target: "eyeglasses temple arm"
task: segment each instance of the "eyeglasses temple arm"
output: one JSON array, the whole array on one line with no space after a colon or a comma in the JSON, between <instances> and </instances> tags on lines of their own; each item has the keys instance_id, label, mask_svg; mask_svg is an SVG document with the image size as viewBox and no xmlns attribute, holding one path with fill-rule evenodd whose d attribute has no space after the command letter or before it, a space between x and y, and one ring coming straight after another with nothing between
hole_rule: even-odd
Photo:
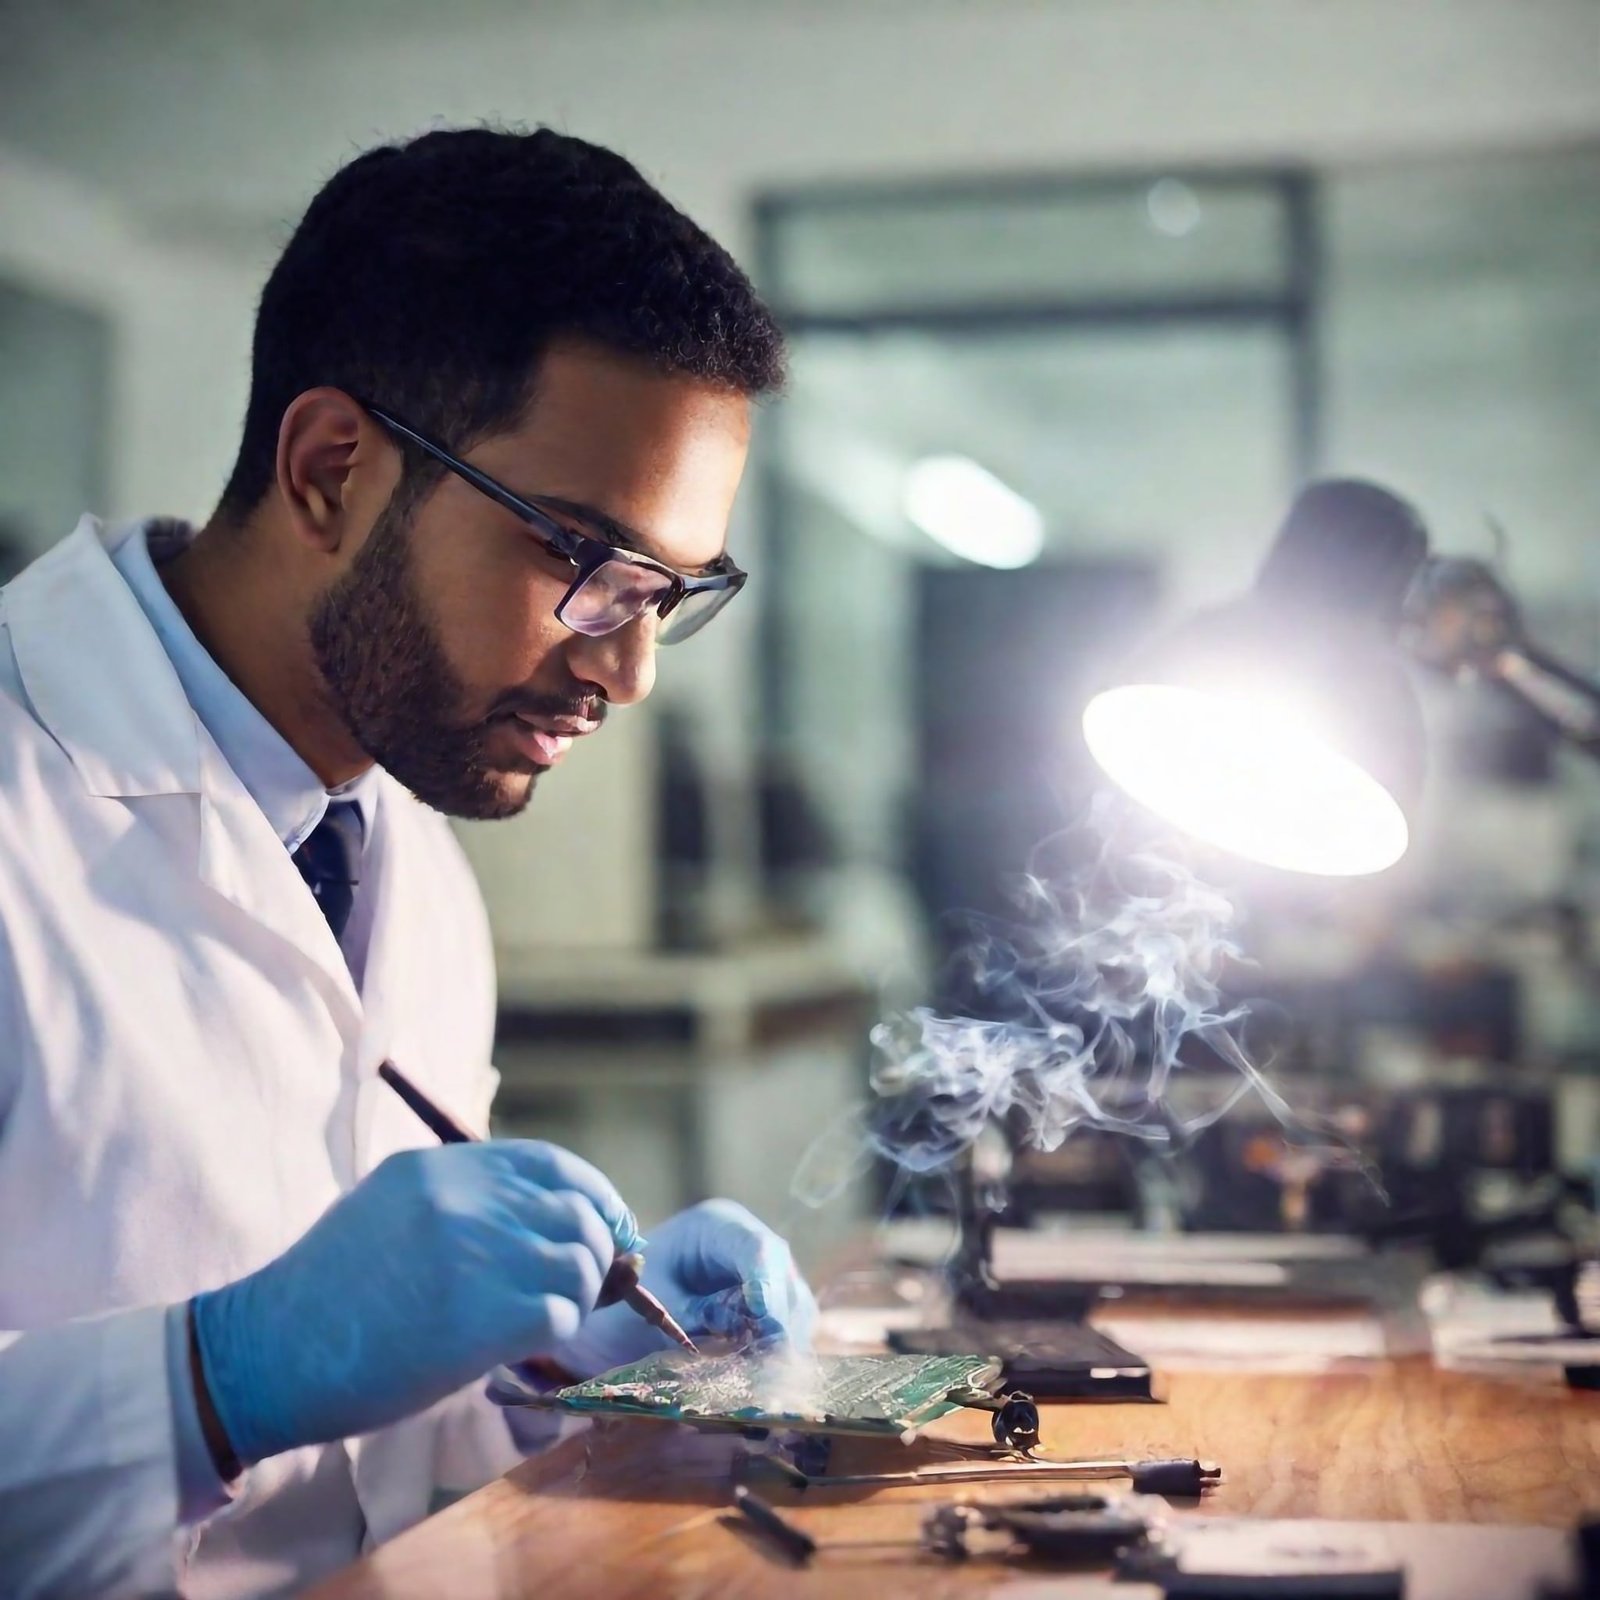
<instances>
[{"instance_id":1,"label":"eyeglasses temple arm","mask_svg":"<svg viewBox=\"0 0 1600 1600\"><path fill-rule=\"evenodd\" d=\"M367 405L366 409L389 429L407 440L501 506L533 524L563 559L574 559L578 541L555 520L520 498L468 463L456 457L378 407Z\"/></svg>"}]
</instances>

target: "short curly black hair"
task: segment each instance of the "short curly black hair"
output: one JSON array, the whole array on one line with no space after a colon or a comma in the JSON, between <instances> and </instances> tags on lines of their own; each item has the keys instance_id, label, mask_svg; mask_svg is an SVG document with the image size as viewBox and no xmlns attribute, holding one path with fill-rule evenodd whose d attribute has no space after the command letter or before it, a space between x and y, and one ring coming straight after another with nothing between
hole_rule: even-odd
<instances>
[{"instance_id":1,"label":"short curly black hair","mask_svg":"<svg viewBox=\"0 0 1600 1600\"><path fill-rule=\"evenodd\" d=\"M479 127L443 130L364 152L335 174L312 201L265 285L255 324L251 388L242 442L218 511L229 519L255 509L274 481L277 438L283 412L299 393L325 384L382 403L457 451L512 424L531 399L539 356L554 338L576 335L751 397L775 392L784 381L784 344L777 325L732 257L616 153L547 128L526 132ZM413 491L434 469L408 454L407 481Z\"/></svg>"}]
</instances>

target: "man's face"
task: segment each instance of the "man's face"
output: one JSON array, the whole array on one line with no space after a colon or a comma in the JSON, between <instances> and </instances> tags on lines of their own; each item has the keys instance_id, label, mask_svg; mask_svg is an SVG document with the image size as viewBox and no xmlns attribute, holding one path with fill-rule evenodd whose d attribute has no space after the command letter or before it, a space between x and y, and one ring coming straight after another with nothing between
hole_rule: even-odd
<instances>
[{"instance_id":1,"label":"man's face","mask_svg":"<svg viewBox=\"0 0 1600 1600\"><path fill-rule=\"evenodd\" d=\"M311 643L331 699L362 748L424 802L447 814L480 819L512 816L525 808L538 777L603 720L609 707L641 701L654 685L657 618L654 611L597 639L570 632L553 615L575 574L570 564L550 553L524 521L449 473L413 505L401 491L379 517L343 575L325 591L310 616ZM695 572L719 556L748 447L750 407L743 397L575 342L552 349L540 362L535 399L515 428L466 451L465 460L582 533L596 533L579 508L587 508L638 534L633 547L680 571Z\"/></svg>"}]
</instances>

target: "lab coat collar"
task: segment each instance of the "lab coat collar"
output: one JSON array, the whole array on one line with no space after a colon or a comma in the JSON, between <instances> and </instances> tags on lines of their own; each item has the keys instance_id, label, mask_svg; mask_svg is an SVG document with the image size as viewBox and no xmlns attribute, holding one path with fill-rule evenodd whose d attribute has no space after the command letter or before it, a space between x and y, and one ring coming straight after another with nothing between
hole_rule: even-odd
<instances>
[{"instance_id":1,"label":"lab coat collar","mask_svg":"<svg viewBox=\"0 0 1600 1600\"><path fill-rule=\"evenodd\" d=\"M125 529L107 533L96 517L84 516L73 533L17 576L4 590L4 609L22 682L37 717L67 754L91 794L110 799L202 791L200 728L169 657L107 552Z\"/></svg>"},{"instance_id":2,"label":"lab coat collar","mask_svg":"<svg viewBox=\"0 0 1600 1600\"><path fill-rule=\"evenodd\" d=\"M205 882L299 951L319 972L322 988L347 1031L360 1032L362 1004L337 942L269 821L194 714L175 669L149 620L108 554L131 529L105 530L97 519L86 515L72 534L12 581L3 592L4 612L23 685L39 720L68 755L91 793L108 799L191 793L201 798L195 868Z\"/></svg>"}]
</instances>

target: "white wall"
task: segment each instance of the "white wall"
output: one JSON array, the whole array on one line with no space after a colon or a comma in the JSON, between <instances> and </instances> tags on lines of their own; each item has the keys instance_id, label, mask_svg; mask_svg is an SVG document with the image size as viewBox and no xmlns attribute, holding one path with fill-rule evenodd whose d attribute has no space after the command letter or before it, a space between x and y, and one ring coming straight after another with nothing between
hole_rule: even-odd
<instances>
[{"instance_id":1,"label":"white wall","mask_svg":"<svg viewBox=\"0 0 1600 1600\"><path fill-rule=\"evenodd\" d=\"M172 213L285 219L336 162L378 137L433 123L488 117L547 121L621 148L715 230L739 238L748 192L766 184L874 174L1299 156L1321 159L1568 139L1600 130L1600 9L1589 0L950 0L702 0L456 5L446 13L413 0L341 8L302 0L131 8L105 0L11 0L9 66L0 61L0 130Z\"/></svg>"},{"instance_id":2,"label":"white wall","mask_svg":"<svg viewBox=\"0 0 1600 1600\"><path fill-rule=\"evenodd\" d=\"M20 288L0 277L0 562L7 573L76 522L84 507L105 500L104 449L110 361L110 325L103 316L61 299Z\"/></svg>"},{"instance_id":3,"label":"white wall","mask_svg":"<svg viewBox=\"0 0 1600 1600\"><path fill-rule=\"evenodd\" d=\"M0 147L0 276L103 314L110 320L114 340L111 412L110 503L98 509L113 515L160 512L202 518L210 512L236 445L248 385L250 324L256 285L253 272L197 245L178 251L154 240L135 217L103 192L46 167L16 149Z\"/></svg>"}]
</instances>

